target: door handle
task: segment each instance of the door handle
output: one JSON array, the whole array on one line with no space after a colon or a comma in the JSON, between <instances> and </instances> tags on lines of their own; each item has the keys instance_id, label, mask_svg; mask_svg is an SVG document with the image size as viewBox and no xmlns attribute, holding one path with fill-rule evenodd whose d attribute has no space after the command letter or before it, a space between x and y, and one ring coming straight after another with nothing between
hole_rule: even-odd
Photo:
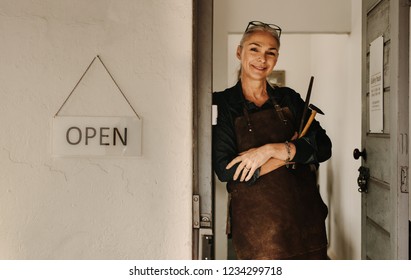
<instances>
[{"instance_id":1,"label":"door handle","mask_svg":"<svg viewBox=\"0 0 411 280\"><path fill-rule=\"evenodd\" d=\"M361 157L363 157L364 160L366 160L366 151L364 148L362 151L358 151L360 150L356 148L355 150L354 148L353 155L354 159L358 160Z\"/></svg>"},{"instance_id":2,"label":"door handle","mask_svg":"<svg viewBox=\"0 0 411 280\"><path fill-rule=\"evenodd\" d=\"M367 193L368 189L368 181L370 177L370 175L369 168L367 168L362 166L358 169L359 173L359 177L357 179L357 183L359 187L358 190L359 192L363 192Z\"/></svg>"}]
</instances>

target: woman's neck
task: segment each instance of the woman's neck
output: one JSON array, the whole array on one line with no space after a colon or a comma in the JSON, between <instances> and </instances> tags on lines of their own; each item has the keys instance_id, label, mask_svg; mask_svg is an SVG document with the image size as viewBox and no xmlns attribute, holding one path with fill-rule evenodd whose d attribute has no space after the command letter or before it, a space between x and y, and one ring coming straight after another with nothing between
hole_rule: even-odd
<instances>
[{"instance_id":1,"label":"woman's neck","mask_svg":"<svg viewBox=\"0 0 411 280\"><path fill-rule=\"evenodd\" d=\"M241 80L242 88L244 96L248 101L252 102L256 105L260 107L261 106L268 100L268 96L266 88L266 81L251 81L247 79L245 80Z\"/></svg>"}]
</instances>

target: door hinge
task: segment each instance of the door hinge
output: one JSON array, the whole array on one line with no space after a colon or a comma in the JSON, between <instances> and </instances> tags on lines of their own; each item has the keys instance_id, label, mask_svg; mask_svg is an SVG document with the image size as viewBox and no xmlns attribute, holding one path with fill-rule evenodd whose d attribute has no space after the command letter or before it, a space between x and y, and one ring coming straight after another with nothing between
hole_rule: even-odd
<instances>
[{"instance_id":1,"label":"door hinge","mask_svg":"<svg viewBox=\"0 0 411 280\"><path fill-rule=\"evenodd\" d=\"M192 225L193 223L193 228L197 228L196 229L200 228L200 196L198 195L193 195L193 201L192 199L193 204L193 208L192 208L193 213L192 214L193 220Z\"/></svg>"},{"instance_id":2,"label":"door hinge","mask_svg":"<svg viewBox=\"0 0 411 280\"><path fill-rule=\"evenodd\" d=\"M200 213L200 195L193 195L192 204L193 202L193 219L192 223L194 228L198 229L199 228L210 228L212 227L211 220L211 214L205 213Z\"/></svg>"},{"instance_id":3,"label":"door hinge","mask_svg":"<svg viewBox=\"0 0 411 280\"><path fill-rule=\"evenodd\" d=\"M409 192L408 175L408 167L406 166L401 166L401 174L400 183L401 181L400 189L402 193L407 193Z\"/></svg>"}]
</instances>

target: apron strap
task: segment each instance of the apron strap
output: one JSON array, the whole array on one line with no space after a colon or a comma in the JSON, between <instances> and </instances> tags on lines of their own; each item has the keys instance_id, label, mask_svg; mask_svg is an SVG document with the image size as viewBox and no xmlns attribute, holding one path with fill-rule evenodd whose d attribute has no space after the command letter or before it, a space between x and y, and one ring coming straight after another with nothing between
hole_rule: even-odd
<instances>
[{"instance_id":1,"label":"apron strap","mask_svg":"<svg viewBox=\"0 0 411 280\"><path fill-rule=\"evenodd\" d=\"M274 97L268 93L270 99L280 119L281 120L283 121L286 126L287 124L287 120L284 116L282 109L278 104ZM268 84L274 92L278 87L275 85L271 85L269 82Z\"/></svg>"},{"instance_id":2,"label":"apron strap","mask_svg":"<svg viewBox=\"0 0 411 280\"><path fill-rule=\"evenodd\" d=\"M281 121L282 120L286 126L287 124L287 120L284 116L282 109L278 104L275 99L276 98L272 97L269 93L269 97Z\"/></svg>"},{"instance_id":3,"label":"apron strap","mask_svg":"<svg viewBox=\"0 0 411 280\"><path fill-rule=\"evenodd\" d=\"M244 102L243 111L244 115L247 121L248 131L251 132L253 131L251 122L247 108L245 103Z\"/></svg>"},{"instance_id":4,"label":"apron strap","mask_svg":"<svg viewBox=\"0 0 411 280\"><path fill-rule=\"evenodd\" d=\"M287 125L287 120L284 115L282 109L273 96L268 93L269 98L274 107L275 110L280 120L283 121L284 124ZM243 100L243 112L246 119L249 132L252 132L253 130L247 107L245 98L244 97L242 93L241 96ZM273 90L275 90L275 87L272 87Z\"/></svg>"}]
</instances>

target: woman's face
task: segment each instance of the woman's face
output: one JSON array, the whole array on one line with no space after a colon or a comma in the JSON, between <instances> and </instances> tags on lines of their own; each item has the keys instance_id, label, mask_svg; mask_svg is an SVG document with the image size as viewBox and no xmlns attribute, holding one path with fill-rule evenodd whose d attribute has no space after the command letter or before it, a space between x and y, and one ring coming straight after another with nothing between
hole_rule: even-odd
<instances>
[{"instance_id":1,"label":"woman's face","mask_svg":"<svg viewBox=\"0 0 411 280\"><path fill-rule=\"evenodd\" d=\"M241 77L244 78L246 77L255 80L265 80L271 73L275 65L276 65L279 53L278 44L274 37L270 33L263 31L257 31L253 33L244 41L242 46L238 46L237 55L241 62Z\"/></svg>"}]
</instances>

